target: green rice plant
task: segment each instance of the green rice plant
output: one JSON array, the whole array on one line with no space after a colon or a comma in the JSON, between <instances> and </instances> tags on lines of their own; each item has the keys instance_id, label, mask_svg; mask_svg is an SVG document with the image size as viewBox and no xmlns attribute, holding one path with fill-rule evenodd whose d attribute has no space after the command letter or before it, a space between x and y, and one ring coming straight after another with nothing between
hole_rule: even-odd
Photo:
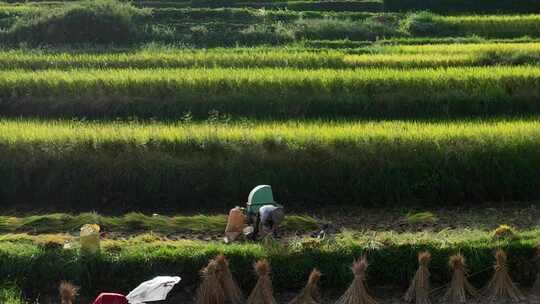
<instances>
[{"instance_id":1,"label":"green rice plant","mask_svg":"<svg viewBox=\"0 0 540 304\"><path fill-rule=\"evenodd\" d=\"M37 215L28 217L21 221L20 226L17 228L23 230L30 229L34 229L43 233L62 230L64 229L69 230L75 229L80 227L74 227L67 224L70 222L71 216L64 214L52 214L44 216Z\"/></svg>"},{"instance_id":2,"label":"green rice plant","mask_svg":"<svg viewBox=\"0 0 540 304\"><path fill-rule=\"evenodd\" d=\"M188 231L201 233L208 232L216 232L220 233L225 231L225 228L227 224L227 216L217 216L198 215L194 216L175 216L171 219L174 226L177 230L184 231Z\"/></svg>"},{"instance_id":3,"label":"green rice plant","mask_svg":"<svg viewBox=\"0 0 540 304\"><path fill-rule=\"evenodd\" d=\"M102 230L106 232L137 232L150 231L162 233L223 233L227 224L227 215L198 215L190 216L182 215L172 216L158 215L160 214L147 215L140 213L131 212L119 217L103 216L96 213L82 213L77 215L63 214L58 213L54 214L35 215L18 217L0 216L0 228L2 232L22 232L39 234L48 233L73 233L77 234L80 228L86 224L99 224ZM313 230L319 228L319 221L311 216L303 215L288 215L282 224L282 228L289 231L304 230Z\"/></svg>"},{"instance_id":4,"label":"green rice plant","mask_svg":"<svg viewBox=\"0 0 540 304\"><path fill-rule=\"evenodd\" d=\"M352 204L365 206L382 205L409 207L416 201L450 203L467 201L471 204L489 201L534 200L540 197L536 184L540 177L536 169L539 164L537 135L540 128L538 118L425 122L387 121L326 122L322 121L254 122L161 123L153 122L98 122L15 120L0 120L0 172L4 178L0 186L0 197L7 207L23 203L27 206L52 203L59 208L100 210L106 202L125 212L136 210L152 213L173 208L180 211L223 210L246 197L254 185L265 183L271 184L279 201L291 202L291 207L305 207L294 202L305 202L317 206L322 202L344 205ZM151 216L133 215L132 226L158 230L166 223L176 227L198 225L198 220L188 225L180 218L164 219L158 216L156 228ZM123 225L122 218L102 219L100 223L117 227ZM224 217L200 218L218 227L224 223ZM60 217L46 222L63 222L65 217Z\"/></svg>"},{"instance_id":5,"label":"green rice plant","mask_svg":"<svg viewBox=\"0 0 540 304\"><path fill-rule=\"evenodd\" d=\"M101 118L136 117L178 118L189 112L196 118L206 118L211 110L229 115L262 118L312 117L323 118L350 117L440 117L487 116L505 114L530 114L540 112L540 107L536 101L539 92L536 81L540 74L540 69L534 66L498 67L473 67L438 69L377 69L373 68L340 70L322 69L310 70L284 69L157 69L67 70L23 71L15 70L0 72L0 98L5 101L0 105L0 114L7 116L36 115L43 117L72 117L76 116Z\"/></svg>"},{"instance_id":6,"label":"green rice plant","mask_svg":"<svg viewBox=\"0 0 540 304\"><path fill-rule=\"evenodd\" d=\"M396 32L394 29L384 24L373 19L368 19L360 21L357 21L329 18L323 19L302 19L295 22L294 27L295 37L302 39L311 39L315 40L334 39L341 39L358 40L362 41L367 40L376 40L380 38L395 36Z\"/></svg>"},{"instance_id":7,"label":"green rice plant","mask_svg":"<svg viewBox=\"0 0 540 304\"><path fill-rule=\"evenodd\" d=\"M437 17L433 19L435 27L439 29L438 35L455 36L461 36L476 35L486 37L508 38L525 36L540 37L540 30L537 25L540 21L540 15L495 15L493 16L451 16Z\"/></svg>"},{"instance_id":8,"label":"green rice plant","mask_svg":"<svg viewBox=\"0 0 540 304\"><path fill-rule=\"evenodd\" d=\"M156 46L149 46L134 51L112 48L98 52L91 49L6 49L0 52L0 67L4 70L20 69L31 70L90 68L98 69L113 68L119 69L126 68L146 69L151 68L284 68L313 69L323 68L340 69L350 69L363 67L380 68L384 67L397 68L427 68L487 65L530 65L538 63L540 55L540 43L483 43L479 44L425 45L416 47L398 46L385 46L365 48L361 50L311 50L304 48L221 48L202 50L171 48Z\"/></svg>"},{"instance_id":9,"label":"green rice plant","mask_svg":"<svg viewBox=\"0 0 540 304\"><path fill-rule=\"evenodd\" d=\"M510 1L500 0L384 0L384 4L385 10L394 11L406 11L429 10L435 12L445 14L481 13L536 13L540 12L539 6L540 2L536 0Z\"/></svg>"},{"instance_id":10,"label":"green rice plant","mask_svg":"<svg viewBox=\"0 0 540 304\"><path fill-rule=\"evenodd\" d=\"M484 42L482 43L468 43L464 44L460 43L446 44L431 44L419 46L413 45L392 45L376 48L374 51L381 53L398 54L414 54L418 55L437 54L455 55L462 54L481 54L487 52L518 52L537 53L540 49L540 44L535 42L531 43L519 43L521 42L511 43Z\"/></svg>"},{"instance_id":11,"label":"green rice plant","mask_svg":"<svg viewBox=\"0 0 540 304\"><path fill-rule=\"evenodd\" d=\"M537 25L540 19L540 15L491 15L483 16L479 15L461 16L443 16L437 15L427 12L410 13L406 18L401 21L400 28L402 31L413 36L470 36L472 35L489 38L510 38L526 36L537 37L540 35Z\"/></svg>"},{"instance_id":12,"label":"green rice plant","mask_svg":"<svg viewBox=\"0 0 540 304\"><path fill-rule=\"evenodd\" d=\"M402 223L403 222L410 225L425 224L435 224L438 220L438 219L435 214L434 214L430 212L417 212L419 213L408 214L402 219Z\"/></svg>"},{"instance_id":13,"label":"green rice plant","mask_svg":"<svg viewBox=\"0 0 540 304\"><path fill-rule=\"evenodd\" d=\"M285 229L294 231L295 230L314 230L320 228L320 222L312 217L305 215L307 216L288 215L290 216L286 216L282 224L281 224Z\"/></svg>"},{"instance_id":14,"label":"green rice plant","mask_svg":"<svg viewBox=\"0 0 540 304\"><path fill-rule=\"evenodd\" d=\"M529 43L538 42L540 39L526 36L522 36L514 38L503 38L489 39L473 35L472 36L460 37L395 37L377 41L371 45L381 46L400 45L414 45L418 46L442 44L469 44L492 43L504 44L509 43ZM343 48L347 48L345 45Z\"/></svg>"},{"instance_id":15,"label":"green rice plant","mask_svg":"<svg viewBox=\"0 0 540 304\"><path fill-rule=\"evenodd\" d=\"M156 215L157 216L148 216L140 213L136 213L132 212L134 213L129 213L123 216L122 221L122 227L124 227L128 230L134 231L141 230L159 230L163 231L168 228L169 224L167 218Z\"/></svg>"}]
</instances>

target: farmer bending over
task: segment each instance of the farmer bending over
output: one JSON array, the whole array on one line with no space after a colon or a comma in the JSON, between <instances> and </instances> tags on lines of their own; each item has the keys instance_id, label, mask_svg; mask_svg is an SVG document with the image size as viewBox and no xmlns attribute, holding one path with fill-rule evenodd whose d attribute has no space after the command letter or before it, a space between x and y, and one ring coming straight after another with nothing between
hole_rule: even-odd
<instances>
[{"instance_id":1,"label":"farmer bending over","mask_svg":"<svg viewBox=\"0 0 540 304\"><path fill-rule=\"evenodd\" d=\"M284 211L283 207L279 206L271 205L264 205L259 208L256 218L256 221L254 226L254 230L252 236L253 240L255 240L261 231L265 234L273 234L275 237L277 229L284 218Z\"/></svg>"}]
</instances>

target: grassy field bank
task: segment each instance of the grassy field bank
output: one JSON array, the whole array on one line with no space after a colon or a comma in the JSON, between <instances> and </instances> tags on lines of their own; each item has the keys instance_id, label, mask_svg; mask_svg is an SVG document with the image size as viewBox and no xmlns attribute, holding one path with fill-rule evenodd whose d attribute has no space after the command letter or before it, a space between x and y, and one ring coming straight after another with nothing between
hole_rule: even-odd
<instances>
[{"instance_id":1,"label":"grassy field bank","mask_svg":"<svg viewBox=\"0 0 540 304\"><path fill-rule=\"evenodd\" d=\"M460 252L466 257L472 275L471 280L478 286L484 285L492 273L493 253L497 247L508 251L511 273L515 280L523 286L533 285L537 273L535 265L536 245L540 235L538 230L522 231L515 240L493 240L490 233L478 231L448 231L435 234L431 233L395 234L391 233L369 234L344 233L322 241L297 239L285 245L264 246L253 244L226 245L193 241L171 241L155 235L143 235L126 240L102 240L102 254L91 257L81 256L77 249L61 249L61 245L71 238L60 235L42 235L38 236L6 235L0 241L0 272L3 282L16 281L28 297L55 290L59 281L69 279L84 287L82 293L91 294L103 290L129 291L140 282L159 274L179 275L183 277L182 283L185 287L196 283L199 269L212 257L221 252L225 253L231 261L232 270L246 290L253 286L252 262L266 256L272 263L274 285L279 289L298 288L303 285L310 270L315 266L325 274L322 281L325 288L345 288L351 280L350 265L355 258L367 253L371 264L368 273L368 283L372 286L383 285L406 286L417 268L416 254L422 250L430 250L433 255L431 266L432 280L436 285L448 283L449 277L447 261L449 254Z\"/></svg>"},{"instance_id":2,"label":"grassy field bank","mask_svg":"<svg viewBox=\"0 0 540 304\"><path fill-rule=\"evenodd\" d=\"M118 122L113 123L54 121L4 120L0 122L0 171L4 178L0 188L0 194L6 208L20 204L42 208L50 204L76 210L97 210L113 206L125 210L221 210L244 201L247 194L255 184L273 184L278 199L292 206L335 204L368 206L416 204L420 201L430 204L496 201L533 200L540 198L538 167L540 163L539 123L537 119L446 122L288 122L262 123L250 122L226 123L218 117L208 123L169 123Z\"/></svg>"}]
</instances>

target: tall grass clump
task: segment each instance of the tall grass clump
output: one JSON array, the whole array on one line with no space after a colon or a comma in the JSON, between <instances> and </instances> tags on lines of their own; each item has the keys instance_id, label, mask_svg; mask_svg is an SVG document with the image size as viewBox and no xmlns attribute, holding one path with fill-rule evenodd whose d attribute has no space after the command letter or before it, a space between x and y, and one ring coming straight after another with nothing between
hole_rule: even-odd
<instances>
[{"instance_id":1,"label":"tall grass clump","mask_svg":"<svg viewBox=\"0 0 540 304\"><path fill-rule=\"evenodd\" d=\"M44 44L87 43L96 43L100 44L117 43L121 44L135 40L140 33L139 21L150 14L148 10L136 8L128 3L123 3L116 0L98 0L94 1L86 0L79 2L75 2L52 8L44 8L18 19L8 31L9 37L16 42L22 41L26 42Z\"/></svg>"},{"instance_id":2,"label":"tall grass clump","mask_svg":"<svg viewBox=\"0 0 540 304\"><path fill-rule=\"evenodd\" d=\"M436 16L432 13L427 11L421 11L408 14L407 17L400 21L399 29L402 33L407 34L413 36L431 36L437 34L440 29L436 25L434 20Z\"/></svg>"},{"instance_id":3,"label":"tall grass clump","mask_svg":"<svg viewBox=\"0 0 540 304\"><path fill-rule=\"evenodd\" d=\"M241 45L254 45L263 44L274 45L283 44L294 41L293 31L281 22L277 22L272 24L255 24L251 25L246 28L241 30L239 34L238 41Z\"/></svg>"}]
</instances>

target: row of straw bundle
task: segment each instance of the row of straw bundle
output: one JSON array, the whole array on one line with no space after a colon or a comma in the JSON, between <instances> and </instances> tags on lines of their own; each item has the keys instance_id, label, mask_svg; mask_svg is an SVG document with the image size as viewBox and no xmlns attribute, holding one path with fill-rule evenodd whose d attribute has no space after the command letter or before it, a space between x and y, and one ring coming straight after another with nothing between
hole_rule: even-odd
<instances>
[{"instance_id":1,"label":"row of straw bundle","mask_svg":"<svg viewBox=\"0 0 540 304\"><path fill-rule=\"evenodd\" d=\"M214 259L210 260L207 266L201 270L202 282L197 291L196 304L222 304L226 303L235 304L277 304L273 294L273 289L270 275L271 271L268 261L264 260L258 261L255 265L255 271L258 276L258 280L246 303L240 289L230 270L228 260L221 254ZM491 302L503 299L509 299L517 302L525 299L510 277L507 265L507 256L504 251L499 250L495 253L496 262L494 266L495 273L483 293ZM478 298L482 294L468 281L465 260L462 255L458 254L449 257L449 266L452 272L451 282L443 298L443 302L454 304L464 304L471 298ZM352 269L354 276L352 283L342 296L337 300L336 304L379 304L368 292L366 285L366 272L368 265L367 259L365 256L353 263ZM428 252L421 252L418 256L419 267L404 297L405 301L417 304L430 304L430 278L429 265L432 255ZM314 268L305 287L289 304L321 304L321 297L319 287L321 272ZM68 282L61 282L59 289L61 304L73 304L80 288Z\"/></svg>"},{"instance_id":2,"label":"row of straw bundle","mask_svg":"<svg viewBox=\"0 0 540 304\"><path fill-rule=\"evenodd\" d=\"M477 299L483 294L491 301L509 299L517 302L525 299L523 295L512 281L507 266L507 254L500 249L495 254L496 262L494 266L495 272L491 280L482 292L478 291L468 280L465 259L461 254L454 255L449 258L449 266L452 272L452 279L443 298L443 303L462 304L471 299ZM227 301L234 304L244 303L241 291L229 270L228 263L223 255L220 255L203 270L203 282L199 288L197 304L221 304ZM353 263L352 269L354 276L352 283L342 296L337 300L336 304L379 304L369 293L366 284L366 272L368 265L367 259L365 256ZM418 256L419 267L404 297L405 301L417 304L431 304L430 295L431 294L429 265L431 261L431 253L422 251ZM272 287L270 266L266 260L260 260L255 265L255 270L258 276L258 280L248 299L246 304L276 304ZM304 288L289 304L317 304L322 303L318 284L322 273L314 268L309 277L308 282ZM214 292L214 296L208 298L207 292ZM207 277L214 274L214 278Z\"/></svg>"},{"instance_id":3,"label":"row of straw bundle","mask_svg":"<svg viewBox=\"0 0 540 304\"><path fill-rule=\"evenodd\" d=\"M221 304L226 303L237 304L241 304L245 302L242 292L237 283L234 279L230 271L229 264L224 255L220 254L214 259L210 260L207 266L201 270L202 281L197 291L196 300L196 304Z\"/></svg>"},{"instance_id":4,"label":"row of straw bundle","mask_svg":"<svg viewBox=\"0 0 540 304\"><path fill-rule=\"evenodd\" d=\"M517 302L524 300L525 298L510 277L507 265L507 256L505 252L501 250L497 250L495 255L496 261L494 268L495 272L491 280L481 293L467 280L465 260L461 254L451 256L449 260L449 265L452 271L452 280L444 296L443 301L453 304L462 304L468 302L469 297L478 299L480 295L485 295L489 302L493 302L508 299ZM431 260L431 255L427 252L422 252L418 255L419 267L404 298L408 302L415 302L415 304L430 304L430 273L428 267Z\"/></svg>"}]
</instances>

